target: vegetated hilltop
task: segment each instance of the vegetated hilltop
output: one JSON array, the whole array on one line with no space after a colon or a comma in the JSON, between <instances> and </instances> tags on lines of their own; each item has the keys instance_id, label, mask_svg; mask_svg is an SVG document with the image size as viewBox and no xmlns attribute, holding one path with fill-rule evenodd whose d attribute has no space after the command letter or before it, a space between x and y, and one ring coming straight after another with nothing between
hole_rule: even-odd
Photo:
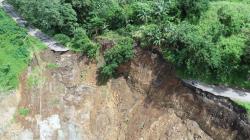
<instances>
[{"instance_id":1,"label":"vegetated hilltop","mask_svg":"<svg viewBox=\"0 0 250 140\"><path fill-rule=\"evenodd\" d=\"M17 87L18 83L18 79L22 71L25 70L31 58L33 52L37 51L45 47L41 42L34 38L29 36L28 35L25 29L18 26L12 19L8 17L2 9L0 9L0 63L0 91L4 91L13 89Z\"/></svg>"},{"instance_id":2,"label":"vegetated hilltop","mask_svg":"<svg viewBox=\"0 0 250 140\"><path fill-rule=\"evenodd\" d=\"M248 0L227 1L215 0L172 0L168 1L156 0L143 0L139 1L135 0L76 0L8 0L22 15L34 25L54 36L58 41L74 50L80 51L86 54L91 58L95 58L98 53L99 44L92 40L105 39L104 44L108 43L104 53L105 64L101 67L100 72L105 78L115 75L117 67L121 64L130 60L133 56L133 46L137 46L150 49L156 49L160 51L166 59L176 65L179 73L182 77L194 78L213 83L220 83L250 88L249 74L250 60L250 5ZM112 47L108 47L111 42Z\"/></svg>"}]
</instances>

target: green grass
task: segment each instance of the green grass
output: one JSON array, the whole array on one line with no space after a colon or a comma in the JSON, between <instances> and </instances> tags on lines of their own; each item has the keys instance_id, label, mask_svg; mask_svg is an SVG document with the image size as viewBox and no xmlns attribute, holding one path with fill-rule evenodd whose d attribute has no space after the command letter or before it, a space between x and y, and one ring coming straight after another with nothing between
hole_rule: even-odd
<instances>
[{"instance_id":1,"label":"green grass","mask_svg":"<svg viewBox=\"0 0 250 140\"><path fill-rule=\"evenodd\" d=\"M246 109L247 112L249 117L250 117L250 102L246 102L236 101L237 104L241 106L245 109Z\"/></svg>"},{"instance_id":2,"label":"green grass","mask_svg":"<svg viewBox=\"0 0 250 140\"><path fill-rule=\"evenodd\" d=\"M6 14L1 8L0 10L0 91L5 91L14 89L18 86L20 74L26 69L32 57L32 53L40 51L46 47L46 46L42 44L39 40L28 35L26 29L20 27L8 16Z\"/></svg>"},{"instance_id":3,"label":"green grass","mask_svg":"<svg viewBox=\"0 0 250 140\"><path fill-rule=\"evenodd\" d=\"M30 110L27 108L19 108L18 112L20 116L25 117L30 113Z\"/></svg>"},{"instance_id":4,"label":"green grass","mask_svg":"<svg viewBox=\"0 0 250 140\"><path fill-rule=\"evenodd\" d=\"M51 69L58 68L60 66L58 64L52 63L48 63L47 66L47 68Z\"/></svg>"},{"instance_id":5,"label":"green grass","mask_svg":"<svg viewBox=\"0 0 250 140\"><path fill-rule=\"evenodd\" d=\"M39 67L35 67L30 74L27 79L27 84L29 88L34 87L36 87L43 83L44 81L43 77L41 77L41 68Z\"/></svg>"}]
</instances>

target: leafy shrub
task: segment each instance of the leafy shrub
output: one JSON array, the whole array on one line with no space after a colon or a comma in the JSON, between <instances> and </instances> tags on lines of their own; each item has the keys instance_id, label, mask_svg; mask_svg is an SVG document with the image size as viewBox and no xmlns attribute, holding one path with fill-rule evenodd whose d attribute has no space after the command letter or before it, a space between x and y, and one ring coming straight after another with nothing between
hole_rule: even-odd
<instances>
[{"instance_id":1,"label":"leafy shrub","mask_svg":"<svg viewBox=\"0 0 250 140\"><path fill-rule=\"evenodd\" d=\"M163 35L166 40L165 47L169 47L170 48L179 50L179 49L187 47L187 46L192 43L189 41L193 39L191 38L195 38L195 35L191 34L197 32L197 29L195 26L187 22L181 22L181 23L177 25L172 23L167 23L164 28L165 32ZM199 36L198 33L197 34L197 36Z\"/></svg>"},{"instance_id":2,"label":"leafy shrub","mask_svg":"<svg viewBox=\"0 0 250 140\"><path fill-rule=\"evenodd\" d=\"M97 44L90 40L86 34L85 30L81 29L83 28L79 28L74 32L74 36L72 40L72 45L71 47L76 51L80 51L87 55L88 57L92 59L96 57L96 55L98 48L99 48Z\"/></svg>"},{"instance_id":3,"label":"leafy shrub","mask_svg":"<svg viewBox=\"0 0 250 140\"><path fill-rule=\"evenodd\" d=\"M122 27L126 25L126 16L123 8L116 2L112 0L95 0L97 1L93 1L93 12L92 10L90 14L93 16L90 18L94 18L98 17L102 20L101 21L104 21L108 28L109 29L117 29ZM99 21L101 20L97 20Z\"/></svg>"},{"instance_id":4,"label":"leafy shrub","mask_svg":"<svg viewBox=\"0 0 250 140\"><path fill-rule=\"evenodd\" d=\"M111 39L115 42L115 45L111 48L106 51L105 50L104 57L105 65L100 68L101 75L106 78L109 78L115 75L116 69L117 68L122 64L127 62L132 58L134 54L133 49L133 43L132 39L128 38L129 37L124 37L114 33L110 33L105 35L106 39L110 38Z\"/></svg>"},{"instance_id":5,"label":"leafy shrub","mask_svg":"<svg viewBox=\"0 0 250 140\"><path fill-rule=\"evenodd\" d=\"M244 25L245 24L250 22L250 17L241 12L242 9L233 7L226 5L220 8L217 13L218 15L219 20L222 25L224 25L224 27L223 32L225 36L230 36L231 34L240 32ZM244 12L244 7L243 10Z\"/></svg>"},{"instance_id":6,"label":"leafy shrub","mask_svg":"<svg viewBox=\"0 0 250 140\"><path fill-rule=\"evenodd\" d=\"M115 75L115 73L116 67L117 69L119 65L126 62L132 58L133 56L133 50L132 45L116 45L116 46L112 48L106 52L105 52L104 56L105 64L102 68L101 66L101 74L106 77L111 77Z\"/></svg>"},{"instance_id":7,"label":"leafy shrub","mask_svg":"<svg viewBox=\"0 0 250 140\"><path fill-rule=\"evenodd\" d=\"M153 10L151 9L153 9L149 3L143 2L136 2L132 4L131 5L131 12L129 16L129 18L132 22L133 23L138 24L149 23L147 22L151 21L152 17L151 17Z\"/></svg>"},{"instance_id":8,"label":"leafy shrub","mask_svg":"<svg viewBox=\"0 0 250 140\"><path fill-rule=\"evenodd\" d=\"M87 24L88 33L91 35L94 35L95 36L99 34L102 34L105 29L107 29L106 22L105 24L105 19L101 18L97 16L93 16L89 21Z\"/></svg>"},{"instance_id":9,"label":"leafy shrub","mask_svg":"<svg viewBox=\"0 0 250 140\"><path fill-rule=\"evenodd\" d=\"M200 18L202 13L208 9L209 4L209 0L175 0L175 1L177 8L180 12L179 11L180 15L180 18L184 19L187 18L191 20L196 20Z\"/></svg>"},{"instance_id":10,"label":"leafy shrub","mask_svg":"<svg viewBox=\"0 0 250 140\"><path fill-rule=\"evenodd\" d=\"M76 13L73 9L71 5L71 4L64 3L63 1L59 0L45 0L41 1L31 0L9 0L9 2L13 4L22 14L29 21L36 26L37 26L43 30L50 32L53 34L56 33L63 33L68 35L72 35L74 28L78 26L77 21Z\"/></svg>"},{"instance_id":11,"label":"leafy shrub","mask_svg":"<svg viewBox=\"0 0 250 140\"><path fill-rule=\"evenodd\" d=\"M172 7L171 3L173 2L167 1L155 1L157 2L151 3L151 4L153 8L153 10L152 15L154 19L158 22L161 22L166 19L169 18L170 14L170 10L174 10L170 8Z\"/></svg>"},{"instance_id":12,"label":"leafy shrub","mask_svg":"<svg viewBox=\"0 0 250 140\"><path fill-rule=\"evenodd\" d=\"M139 28L138 30L134 31L132 35L135 40L140 43L141 48L142 47L157 46L161 46L165 40L165 38L164 38L162 33L161 30L158 25L154 24L147 24L149 25L144 25Z\"/></svg>"},{"instance_id":13,"label":"leafy shrub","mask_svg":"<svg viewBox=\"0 0 250 140\"><path fill-rule=\"evenodd\" d=\"M250 65L250 42L248 43L247 44L247 45L245 49L244 48L243 62L246 64Z\"/></svg>"},{"instance_id":14,"label":"leafy shrub","mask_svg":"<svg viewBox=\"0 0 250 140\"><path fill-rule=\"evenodd\" d=\"M21 117L26 117L30 112L31 111L27 108L20 108L18 111L19 115L23 116Z\"/></svg>"},{"instance_id":15,"label":"leafy shrub","mask_svg":"<svg viewBox=\"0 0 250 140\"><path fill-rule=\"evenodd\" d=\"M223 69L224 72L228 72L228 75L233 69L237 69L239 67L245 46L245 39L236 36L232 36L229 38L221 38L220 42L218 44L219 49L220 47L220 51L222 56L223 64L220 65L221 69Z\"/></svg>"},{"instance_id":16,"label":"leafy shrub","mask_svg":"<svg viewBox=\"0 0 250 140\"><path fill-rule=\"evenodd\" d=\"M83 23L90 15L90 13L93 9L93 1L95 0L65 0L65 2L70 3L77 14L77 18L80 23Z\"/></svg>"},{"instance_id":17,"label":"leafy shrub","mask_svg":"<svg viewBox=\"0 0 250 140\"><path fill-rule=\"evenodd\" d=\"M66 36L68 35L62 34L56 34L54 37L55 40L59 43L63 45L68 46L71 40L70 37Z\"/></svg>"}]
</instances>

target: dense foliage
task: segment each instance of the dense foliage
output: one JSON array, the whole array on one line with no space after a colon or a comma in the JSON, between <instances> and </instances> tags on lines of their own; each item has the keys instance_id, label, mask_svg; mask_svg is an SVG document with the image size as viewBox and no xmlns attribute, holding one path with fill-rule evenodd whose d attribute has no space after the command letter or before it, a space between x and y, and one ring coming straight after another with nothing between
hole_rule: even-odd
<instances>
[{"instance_id":1,"label":"dense foliage","mask_svg":"<svg viewBox=\"0 0 250 140\"><path fill-rule=\"evenodd\" d=\"M249 79L250 75L250 36L250 4L248 0L149 0L8 0L33 24L50 33L62 43L76 50L80 50L92 58L96 56L99 46L92 41L101 36L109 36L108 40L112 40L115 42L113 47L106 50L104 54L105 65L101 69L101 73L107 76L114 75L116 68L133 57L133 44L137 44L144 48L147 47L158 47L166 59L176 65L177 69L182 76L190 78L194 78L210 82L217 83L231 84L250 88L250 83ZM121 40L126 37L122 44L116 40ZM107 35L112 33L112 36Z\"/></svg>"},{"instance_id":2,"label":"dense foliage","mask_svg":"<svg viewBox=\"0 0 250 140\"><path fill-rule=\"evenodd\" d=\"M111 39L115 41L114 47L111 48L107 50L104 54L104 58L105 62L104 66L101 67L101 74L105 76L107 76L103 78L108 78L114 75L115 75L115 69L119 67L119 65L120 65L130 60L133 56L133 49L132 45L133 43L132 39L125 37L123 37L111 32L108 33L103 35L99 37L99 38L107 40Z\"/></svg>"},{"instance_id":3,"label":"dense foliage","mask_svg":"<svg viewBox=\"0 0 250 140\"><path fill-rule=\"evenodd\" d=\"M27 35L27 32L22 28L18 27L14 21L12 21L0 8L0 63L0 91L12 89L16 87L18 83L18 77L20 74L26 67L29 61L31 55L31 51L35 51L44 47L40 42L33 38Z\"/></svg>"}]
</instances>

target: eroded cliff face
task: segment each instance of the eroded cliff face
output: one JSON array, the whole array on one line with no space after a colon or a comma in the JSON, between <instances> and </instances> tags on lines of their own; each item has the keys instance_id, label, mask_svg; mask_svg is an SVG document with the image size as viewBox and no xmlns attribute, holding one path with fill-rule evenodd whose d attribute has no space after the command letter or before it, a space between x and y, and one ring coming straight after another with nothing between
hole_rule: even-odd
<instances>
[{"instance_id":1,"label":"eroded cliff face","mask_svg":"<svg viewBox=\"0 0 250 140\"><path fill-rule=\"evenodd\" d=\"M129 63L120 67L119 72L124 75L119 78L110 80L106 85L97 85L97 68L98 64L89 63L86 58L72 53L57 54L47 51L36 56L28 70L21 76L21 96L18 108L28 108L31 112L26 116L22 116L16 111L14 121L0 133L0 139L20 139L27 140L31 139L52 140L86 140L117 140L175 140L186 139L190 140L231 139L249 139L249 126L240 109L232 105L230 101L223 98L211 97L205 93L199 94L195 91L184 86L182 82L175 76L174 71L170 64L165 63L155 54L147 52L141 50L137 50L136 57Z\"/></svg>"},{"instance_id":2,"label":"eroded cliff face","mask_svg":"<svg viewBox=\"0 0 250 140\"><path fill-rule=\"evenodd\" d=\"M190 87L177 78L171 65L165 62L160 56L156 54L157 52L154 54L148 51L137 50L137 55L130 65L129 75L128 80L129 87L135 91L146 94L146 98L148 102L157 108L169 108L173 109L176 115L182 119L189 119L197 122L200 127L203 131L214 139L220 139L218 140L227 139L250 139L250 128L249 123L244 110L235 104L229 99L221 97L213 96L212 94Z\"/></svg>"}]
</instances>

